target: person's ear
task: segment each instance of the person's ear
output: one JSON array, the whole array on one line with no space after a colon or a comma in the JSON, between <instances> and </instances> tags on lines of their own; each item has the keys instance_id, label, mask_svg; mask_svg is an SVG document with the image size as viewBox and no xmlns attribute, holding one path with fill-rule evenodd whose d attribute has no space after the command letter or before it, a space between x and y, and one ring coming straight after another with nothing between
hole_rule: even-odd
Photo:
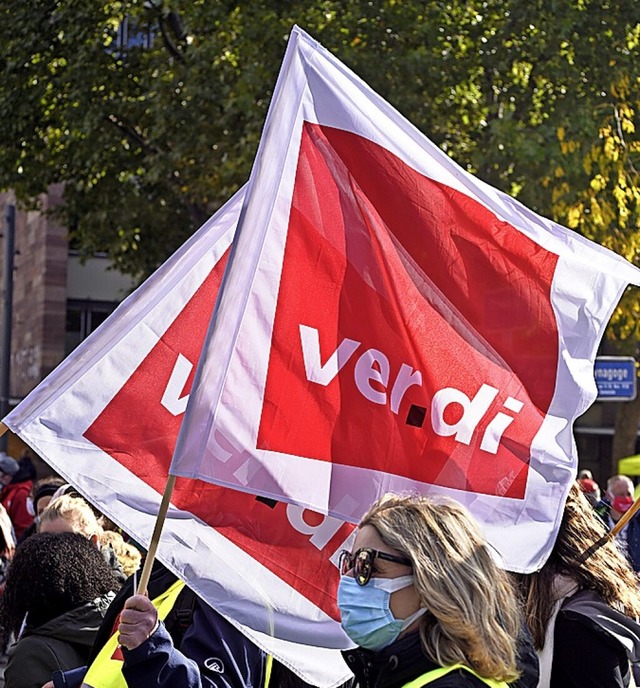
<instances>
[{"instance_id":1,"label":"person's ear","mask_svg":"<svg viewBox=\"0 0 640 688\"><path fill-rule=\"evenodd\" d=\"M88 540L92 542L92 544L98 548L99 548L99 537L97 533L91 534L93 535L88 536Z\"/></svg>"}]
</instances>

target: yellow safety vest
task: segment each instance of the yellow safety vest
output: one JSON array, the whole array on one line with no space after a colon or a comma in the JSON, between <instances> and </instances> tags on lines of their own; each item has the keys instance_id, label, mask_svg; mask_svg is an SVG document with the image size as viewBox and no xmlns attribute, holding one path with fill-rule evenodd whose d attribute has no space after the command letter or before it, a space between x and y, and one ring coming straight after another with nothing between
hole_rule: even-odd
<instances>
[{"instance_id":1,"label":"yellow safety vest","mask_svg":"<svg viewBox=\"0 0 640 688\"><path fill-rule=\"evenodd\" d=\"M429 671L408 683L402 688L420 688L457 669L463 669L471 673L491 688L509 688L506 682L489 679L482 677L469 667L460 664L456 664L448 667L444 667Z\"/></svg>"},{"instance_id":2,"label":"yellow safety vest","mask_svg":"<svg viewBox=\"0 0 640 688\"><path fill-rule=\"evenodd\" d=\"M110 638L96 657L85 676L82 686L88 688L128 688L122 672L123 658L117 640L118 633L114 633ZM163 593L151 601L158 611L158 616L160 620L164 621L175 604L178 597L185 585L183 581L178 580ZM264 688L269 687L273 661L272 655L266 655Z\"/></svg>"},{"instance_id":3,"label":"yellow safety vest","mask_svg":"<svg viewBox=\"0 0 640 688\"><path fill-rule=\"evenodd\" d=\"M118 634L114 633L103 647L93 662L84 678L83 685L89 688L128 688L122 673L123 659L117 640ZM164 621L173 607L185 584L179 579L163 593L152 601L158 612L159 619Z\"/></svg>"}]
</instances>

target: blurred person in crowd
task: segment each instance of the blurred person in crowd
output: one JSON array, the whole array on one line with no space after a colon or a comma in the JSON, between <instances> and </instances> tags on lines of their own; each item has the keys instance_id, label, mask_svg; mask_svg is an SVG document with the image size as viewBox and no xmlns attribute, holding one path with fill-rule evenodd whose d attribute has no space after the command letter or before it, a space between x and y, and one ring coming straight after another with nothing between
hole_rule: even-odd
<instances>
[{"instance_id":1,"label":"blurred person in crowd","mask_svg":"<svg viewBox=\"0 0 640 688\"><path fill-rule=\"evenodd\" d=\"M13 557L15 549L15 543L13 527L4 506L0 505L0 595L3 591L9 565Z\"/></svg>"},{"instance_id":2,"label":"blurred person in crowd","mask_svg":"<svg viewBox=\"0 0 640 688\"><path fill-rule=\"evenodd\" d=\"M28 508L28 500L36 474L32 461L26 454L18 461L3 453L0 456L0 481L3 486L0 492L0 502L5 508L13 525L16 539L20 540L24 532L32 525L34 518Z\"/></svg>"},{"instance_id":3,"label":"blurred person in crowd","mask_svg":"<svg viewBox=\"0 0 640 688\"><path fill-rule=\"evenodd\" d=\"M30 527L25 531L19 541L21 541L33 534L37 531L41 513L46 507L52 499L57 490L64 484L63 479L52 475L42 478L34 483L27 501L27 509L34 518L34 520Z\"/></svg>"},{"instance_id":4,"label":"blurred person in crowd","mask_svg":"<svg viewBox=\"0 0 640 688\"><path fill-rule=\"evenodd\" d=\"M570 489L558 535L550 556L539 572L519 576L526 617L540 660L540 685L553 688L592 687L624 688L630 684L634 666L640 658L640 627L635 620L640 614L640 595L636 576L614 541L601 541L606 532L605 528L575 482Z\"/></svg>"},{"instance_id":5,"label":"blurred person in crowd","mask_svg":"<svg viewBox=\"0 0 640 688\"><path fill-rule=\"evenodd\" d=\"M82 499L94 513L96 519L102 530L112 530L120 533L126 541L126 536L119 527L94 505L83 497L81 493L72 485L68 483L64 483L56 490L52 497L51 501L59 497L66 496Z\"/></svg>"},{"instance_id":6,"label":"blurred person in crowd","mask_svg":"<svg viewBox=\"0 0 640 688\"><path fill-rule=\"evenodd\" d=\"M605 493L596 507L596 511L609 530L613 528L623 515L630 509L634 502L634 486L632 480L627 475L615 475L608 479ZM616 542L631 564L635 571L640 571L640 521L633 519L616 535Z\"/></svg>"},{"instance_id":7,"label":"blurred person in crowd","mask_svg":"<svg viewBox=\"0 0 640 688\"><path fill-rule=\"evenodd\" d=\"M375 503L359 524L352 550L342 552L338 604L344 631L360 648L344 652L348 666L355 675L358 688L383 688L430 685L435 688L502 687L516 681L524 670L520 685L536 686L537 667L518 660L517 641L523 630L515 589L509 575L498 568L477 525L464 507L451 500L387 495Z\"/></svg>"},{"instance_id":8,"label":"blurred person in crowd","mask_svg":"<svg viewBox=\"0 0 640 688\"><path fill-rule=\"evenodd\" d=\"M64 483L63 478L51 475L42 478L34 483L31 495L32 510L35 517L39 517L43 511L52 500L54 495L57 491Z\"/></svg>"},{"instance_id":9,"label":"blurred person in crowd","mask_svg":"<svg viewBox=\"0 0 640 688\"><path fill-rule=\"evenodd\" d=\"M83 535L95 544L99 545L103 530L92 508L83 498L66 495L58 497L54 497L40 514L39 532L75 532Z\"/></svg>"},{"instance_id":10,"label":"blurred person in crowd","mask_svg":"<svg viewBox=\"0 0 640 688\"><path fill-rule=\"evenodd\" d=\"M54 496L50 502L40 515L39 532L46 533L73 532L81 534L92 542L100 550L111 567L116 577L122 585L126 578L114 549L107 543L103 543L103 529L99 522L95 512L85 499L64 494L63 496Z\"/></svg>"},{"instance_id":11,"label":"blurred person in crowd","mask_svg":"<svg viewBox=\"0 0 640 688\"><path fill-rule=\"evenodd\" d=\"M39 688L49 681L54 671L72 668L86 661L99 627L119 585L101 554L85 537L74 533L43 533L31 536L18 547L9 569L4 594L0 600L0 632L6 640L12 633L18 640L9 650L8 662L4 674L5 688Z\"/></svg>"},{"instance_id":12,"label":"blurred person in crowd","mask_svg":"<svg viewBox=\"0 0 640 688\"><path fill-rule=\"evenodd\" d=\"M577 481L588 502L590 503L593 508L597 507L601 499L601 491L599 485L592 478L586 477L579 477ZM590 473L590 471L581 471L581 473Z\"/></svg>"},{"instance_id":13,"label":"blurred person in crowd","mask_svg":"<svg viewBox=\"0 0 640 688\"><path fill-rule=\"evenodd\" d=\"M0 482L3 487L9 484L19 469L19 464L15 459L9 456L4 452L0 452Z\"/></svg>"}]
</instances>

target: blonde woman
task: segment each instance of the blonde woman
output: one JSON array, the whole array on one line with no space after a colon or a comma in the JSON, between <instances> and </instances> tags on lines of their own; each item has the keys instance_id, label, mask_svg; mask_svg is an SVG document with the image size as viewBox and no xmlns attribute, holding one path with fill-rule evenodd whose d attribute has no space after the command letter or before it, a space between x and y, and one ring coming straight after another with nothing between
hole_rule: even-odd
<instances>
[{"instance_id":1,"label":"blonde woman","mask_svg":"<svg viewBox=\"0 0 640 688\"><path fill-rule=\"evenodd\" d=\"M40 518L39 532L47 532L51 533L62 532L75 532L83 535L100 547L103 530L93 510L83 498L67 495L63 495L52 500L42 512Z\"/></svg>"},{"instance_id":2,"label":"blonde woman","mask_svg":"<svg viewBox=\"0 0 640 688\"><path fill-rule=\"evenodd\" d=\"M574 483L570 489L558 535L550 557L540 571L520 578L526 617L540 661L540 688L569 688L575 687L620 688L639 684L632 681L632 664L640 660L640 627L635 621L640 615L640 596L637 577L614 541L609 540L597 548L592 547L606 534L606 528L584 496L578 484Z\"/></svg>"},{"instance_id":3,"label":"blonde woman","mask_svg":"<svg viewBox=\"0 0 640 688\"><path fill-rule=\"evenodd\" d=\"M417 688L428 685L437 688L480 688L484 686L501 687L518 678L516 640L522 627L514 589L508 575L497 567L477 526L465 509L454 501L389 495L376 502L359 524L352 551L341 554L341 579L337 598L344 630L360 648L344 654L360 688Z\"/></svg>"},{"instance_id":4,"label":"blonde woman","mask_svg":"<svg viewBox=\"0 0 640 688\"><path fill-rule=\"evenodd\" d=\"M126 580L126 576L115 552L110 543L105 541L103 529L93 509L82 497L65 495L55 497L41 513L38 531L44 533L74 532L83 535L98 547L109 564L117 580L122 584Z\"/></svg>"}]
</instances>

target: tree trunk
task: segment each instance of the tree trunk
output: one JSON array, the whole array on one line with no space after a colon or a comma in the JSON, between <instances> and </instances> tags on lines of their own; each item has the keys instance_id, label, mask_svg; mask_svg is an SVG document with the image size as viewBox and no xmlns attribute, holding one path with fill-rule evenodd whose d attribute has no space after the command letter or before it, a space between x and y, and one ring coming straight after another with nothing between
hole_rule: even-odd
<instances>
[{"instance_id":1,"label":"tree trunk","mask_svg":"<svg viewBox=\"0 0 640 688\"><path fill-rule=\"evenodd\" d=\"M618 471L617 467L619 459L636 454L636 448L637 432L640 421L640 395L638 395L635 400L628 402L618 402L617 407L616 418L612 448L611 467L610 475L616 475Z\"/></svg>"}]
</instances>

